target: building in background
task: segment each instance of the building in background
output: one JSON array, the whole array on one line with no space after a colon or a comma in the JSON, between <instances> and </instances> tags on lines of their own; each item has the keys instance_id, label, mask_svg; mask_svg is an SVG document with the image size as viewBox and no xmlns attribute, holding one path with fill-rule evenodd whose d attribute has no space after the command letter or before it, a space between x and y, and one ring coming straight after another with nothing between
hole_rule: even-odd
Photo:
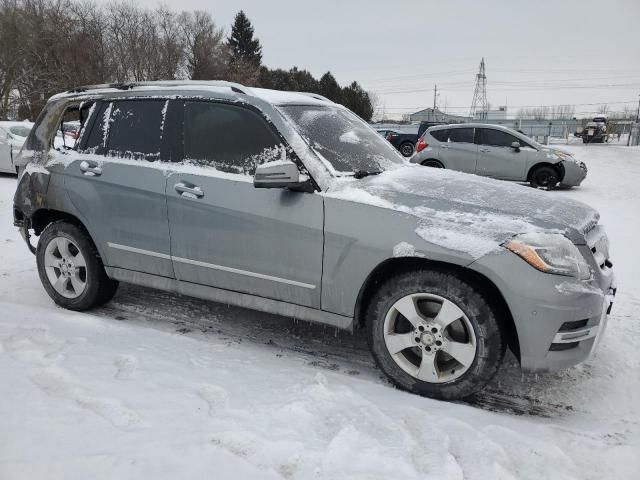
<instances>
[{"instance_id":1,"label":"building in background","mask_svg":"<svg viewBox=\"0 0 640 480\"><path fill-rule=\"evenodd\" d=\"M409 121L413 123L420 122L431 122L454 123L464 123L470 121L469 117L448 114L437 109L431 108L426 108L409 115Z\"/></svg>"}]
</instances>

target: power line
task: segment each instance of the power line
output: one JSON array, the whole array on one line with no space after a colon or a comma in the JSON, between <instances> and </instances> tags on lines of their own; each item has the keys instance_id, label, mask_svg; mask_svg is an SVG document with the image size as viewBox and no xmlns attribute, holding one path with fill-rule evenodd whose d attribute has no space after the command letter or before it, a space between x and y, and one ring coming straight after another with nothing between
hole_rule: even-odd
<instances>
[{"instance_id":1,"label":"power line","mask_svg":"<svg viewBox=\"0 0 640 480\"><path fill-rule=\"evenodd\" d=\"M530 105L509 105L510 108L528 108L563 107L568 106L568 107L591 106L635 104L636 104L638 100L630 100L628 101L602 102L586 103L577 103L573 104L567 103L562 104ZM423 106L403 107L393 107L385 106L385 110L415 110L424 109L427 108ZM448 106L447 109L468 110L470 106Z\"/></svg>"}]
</instances>

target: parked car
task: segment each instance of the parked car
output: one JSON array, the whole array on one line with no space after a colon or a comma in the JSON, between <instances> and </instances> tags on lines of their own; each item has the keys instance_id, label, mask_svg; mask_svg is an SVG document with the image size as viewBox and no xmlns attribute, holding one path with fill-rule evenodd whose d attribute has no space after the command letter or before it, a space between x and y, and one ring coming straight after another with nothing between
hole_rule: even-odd
<instances>
[{"instance_id":1,"label":"parked car","mask_svg":"<svg viewBox=\"0 0 640 480\"><path fill-rule=\"evenodd\" d=\"M379 134L383 136L388 141L405 157L410 157L414 154L416 142L418 138L418 135L414 133L399 132L395 130L382 129L384 130L377 130Z\"/></svg>"},{"instance_id":2,"label":"parked car","mask_svg":"<svg viewBox=\"0 0 640 480\"><path fill-rule=\"evenodd\" d=\"M55 303L70 310L85 310L109 301L122 281L347 329L365 328L372 353L380 369L399 387L419 394L446 399L462 398L479 391L495 375L507 347L515 353L524 370L543 371L569 367L588 358L602 335L615 290L607 237L594 210L584 204L478 176L410 165L376 131L347 109L315 95L250 88L226 82L152 82L127 85L87 87L54 96L48 101L20 156L21 174L14 200L14 221L33 252L43 287ZM75 149L55 149L50 142L59 119L79 110L84 120ZM33 248L31 235L40 236Z\"/></svg>"},{"instance_id":3,"label":"parked car","mask_svg":"<svg viewBox=\"0 0 640 480\"><path fill-rule=\"evenodd\" d=\"M592 118L592 122L588 122L581 132L583 143L603 143L608 141L608 132L607 127L608 119L606 115L600 114Z\"/></svg>"},{"instance_id":4,"label":"parked car","mask_svg":"<svg viewBox=\"0 0 640 480\"><path fill-rule=\"evenodd\" d=\"M14 164L13 160L17 155L32 127L33 123L25 122L0 121L0 172L7 173L11 173L15 174L17 170Z\"/></svg>"},{"instance_id":5,"label":"parked car","mask_svg":"<svg viewBox=\"0 0 640 480\"><path fill-rule=\"evenodd\" d=\"M568 187L579 186L587 174L587 167L585 163L574 158L571 154L552 147L545 146L518 132L499 125L477 124L469 124L437 126L429 128L417 142L416 153L410 162L430 167L450 169L505 180L528 182L535 187L549 189L557 186Z\"/></svg>"}]
</instances>

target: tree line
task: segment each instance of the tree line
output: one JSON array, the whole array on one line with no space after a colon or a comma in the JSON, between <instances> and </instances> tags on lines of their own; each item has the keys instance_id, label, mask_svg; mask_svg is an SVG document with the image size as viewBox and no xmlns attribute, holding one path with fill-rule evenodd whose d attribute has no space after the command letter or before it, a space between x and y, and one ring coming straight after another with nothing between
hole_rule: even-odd
<instances>
[{"instance_id":1,"label":"tree line","mask_svg":"<svg viewBox=\"0 0 640 480\"><path fill-rule=\"evenodd\" d=\"M86 1L64 0L0 0L0 118L34 119L51 95L81 85L141 81L185 79L202 80L216 79L238 82L248 86L318 93L349 108L366 120L370 120L374 110L371 96L355 81L343 88L329 71L318 79L305 69L272 69L262 64L262 47L247 16L241 11L236 15L229 36L216 24L210 13L203 11L189 11L177 12L162 6L154 9L141 8L134 3L119 1L101 5Z\"/></svg>"}]
</instances>

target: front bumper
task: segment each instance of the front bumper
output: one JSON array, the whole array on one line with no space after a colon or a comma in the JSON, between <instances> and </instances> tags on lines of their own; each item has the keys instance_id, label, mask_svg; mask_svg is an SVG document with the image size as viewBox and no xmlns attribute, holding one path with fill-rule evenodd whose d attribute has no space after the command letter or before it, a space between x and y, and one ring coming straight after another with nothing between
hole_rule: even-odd
<instances>
[{"instance_id":1,"label":"front bumper","mask_svg":"<svg viewBox=\"0 0 640 480\"><path fill-rule=\"evenodd\" d=\"M603 274L598 272L588 281L539 272L515 255L505 252L500 254L486 256L473 263L470 267L491 279L501 292L512 316L517 334L520 362L523 370L538 372L561 370L585 361L594 351L603 335L616 291L615 279L611 270Z\"/></svg>"},{"instance_id":2,"label":"front bumper","mask_svg":"<svg viewBox=\"0 0 640 480\"><path fill-rule=\"evenodd\" d=\"M561 182L561 186L572 187L579 186L586 177L588 172L586 165L582 162L579 164L572 160L561 161L564 173L563 178Z\"/></svg>"}]
</instances>

